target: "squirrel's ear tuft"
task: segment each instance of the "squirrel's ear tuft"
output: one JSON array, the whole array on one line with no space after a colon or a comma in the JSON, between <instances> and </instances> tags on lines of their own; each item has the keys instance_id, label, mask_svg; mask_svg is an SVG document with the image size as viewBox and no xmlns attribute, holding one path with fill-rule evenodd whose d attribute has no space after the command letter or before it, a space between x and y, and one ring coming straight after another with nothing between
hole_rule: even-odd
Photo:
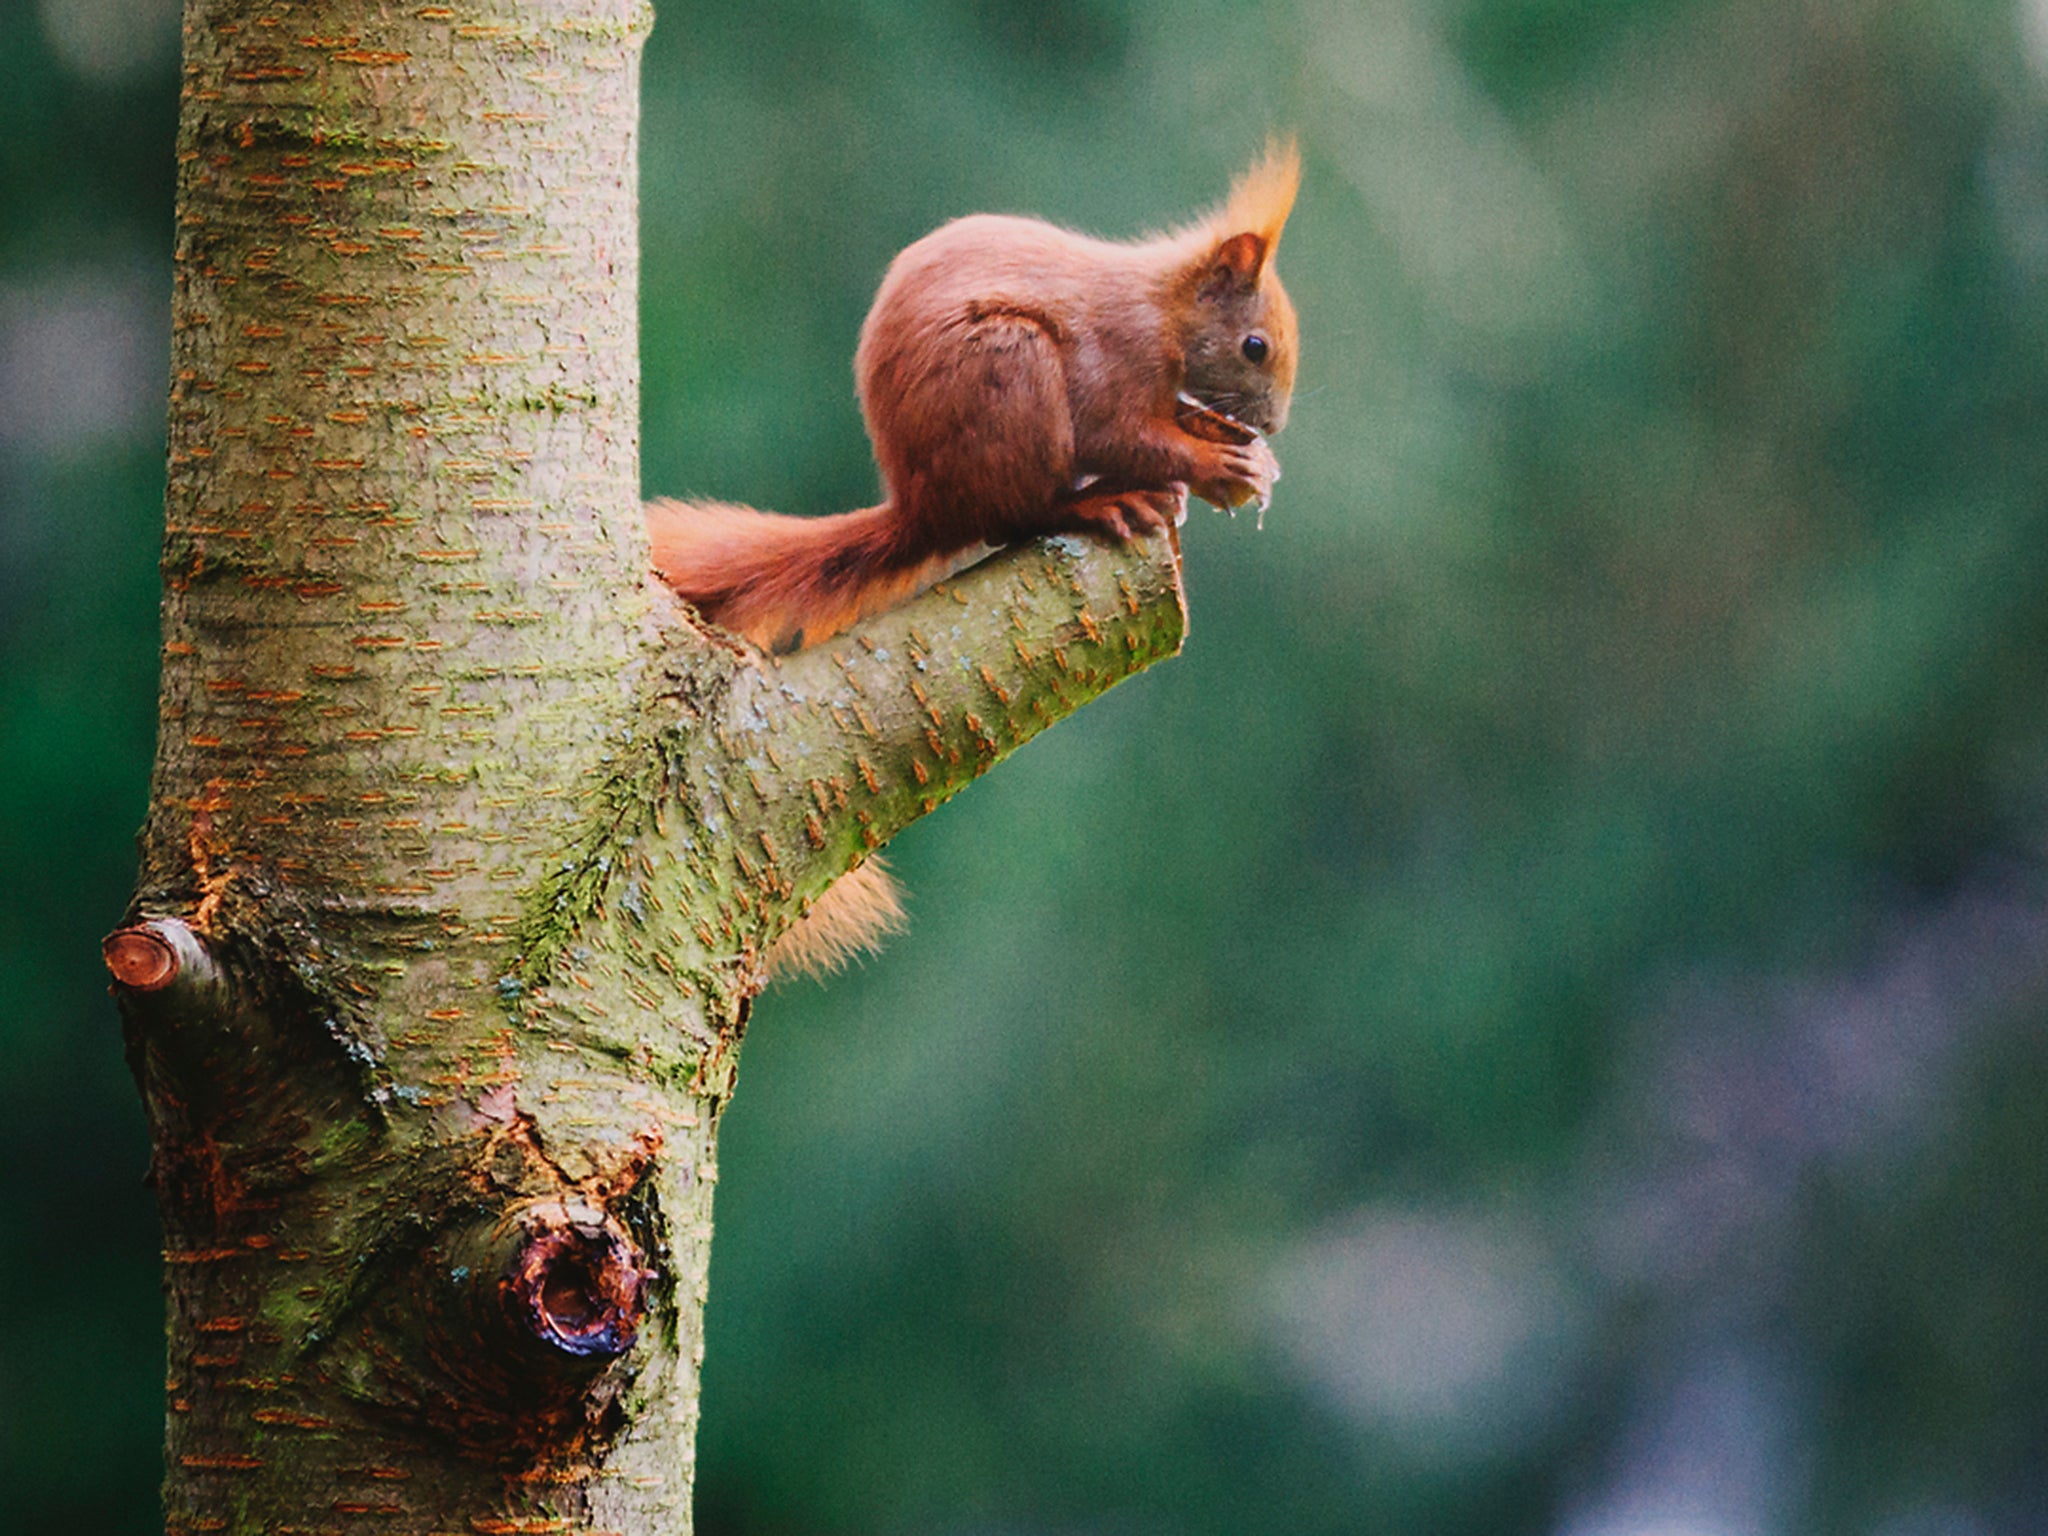
<instances>
[{"instance_id":1,"label":"squirrel's ear tuft","mask_svg":"<svg viewBox=\"0 0 2048 1536\"><path fill-rule=\"evenodd\" d=\"M1264 155L1236 180L1214 227L1231 235L1246 231L1262 238L1262 258L1269 259L1273 248L1277 245L1296 198L1302 174L1299 148L1293 138L1269 140Z\"/></svg>"},{"instance_id":2,"label":"squirrel's ear tuft","mask_svg":"<svg viewBox=\"0 0 2048 1536\"><path fill-rule=\"evenodd\" d=\"M1295 141L1275 138L1269 142L1263 156L1236 180L1224 205L1185 232L1200 241L1200 256L1191 271L1198 293L1211 301L1255 288L1269 265L1294 203L1301 177L1301 160Z\"/></svg>"}]
</instances>

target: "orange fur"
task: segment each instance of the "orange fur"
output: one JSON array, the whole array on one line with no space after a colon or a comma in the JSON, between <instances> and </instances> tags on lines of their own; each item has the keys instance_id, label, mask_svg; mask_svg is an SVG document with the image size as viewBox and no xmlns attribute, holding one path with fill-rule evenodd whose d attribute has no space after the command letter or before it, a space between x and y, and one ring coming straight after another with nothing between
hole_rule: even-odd
<instances>
[{"instance_id":1,"label":"orange fur","mask_svg":"<svg viewBox=\"0 0 2048 1536\"><path fill-rule=\"evenodd\" d=\"M1183 390L1262 433L1284 424L1299 349L1294 311L1274 268L1274 255L1301 181L1300 155L1291 142L1274 141L1214 211L1169 234L1126 243L1096 239L1029 218L980 214L953 221L911 245L892 262L862 329L854 363L858 393L884 485L879 506L826 518L794 519L717 502L656 502L649 515L656 570L710 617L774 650L813 642L908 596L973 549L1066 529L1101 529L1123 536L1158 525L1183 487L1231 505L1245 486L1264 494L1277 470L1264 446L1216 442L1186 430L1176 406ZM1255 331L1270 343L1270 356L1248 361L1242 343Z\"/></svg>"},{"instance_id":2,"label":"orange fur","mask_svg":"<svg viewBox=\"0 0 2048 1536\"><path fill-rule=\"evenodd\" d=\"M884 488L880 505L824 518L793 518L720 502L655 501L647 510L654 567L709 619L776 653L815 643L907 598L982 548L1058 531L1085 528L1125 539L1178 518L1189 490L1223 507L1268 495L1279 468L1262 436L1285 424L1299 344L1293 307L1274 269L1274 254L1300 185L1301 161L1292 142L1273 141L1216 210L1169 234L1128 242L1100 240L1029 218L974 214L919 239L892 262L863 326L855 358L856 386ZM900 903L872 861L828 891L770 953L774 966L817 969L816 954L835 963L900 922ZM1231 417L1249 432L1207 432L1184 410L1183 395ZM886 894L842 897L839 888L858 875Z\"/></svg>"},{"instance_id":3,"label":"orange fur","mask_svg":"<svg viewBox=\"0 0 2048 1536\"><path fill-rule=\"evenodd\" d=\"M1212 239L1240 231L1256 232L1264 240L1269 258L1279 241L1298 194L1302 171L1299 149L1292 139L1269 141L1263 157L1235 180L1222 208L1194 227Z\"/></svg>"},{"instance_id":4,"label":"orange fur","mask_svg":"<svg viewBox=\"0 0 2048 1536\"><path fill-rule=\"evenodd\" d=\"M647 504L646 515L653 564L667 582L698 606L707 618L775 654L783 654L840 633L862 618L894 606L948 572L950 558L899 554L899 528L887 506L822 517L791 517L728 503L662 499Z\"/></svg>"},{"instance_id":5,"label":"orange fur","mask_svg":"<svg viewBox=\"0 0 2048 1536\"><path fill-rule=\"evenodd\" d=\"M883 940L906 926L900 887L877 856L840 877L814 901L802 919L784 932L770 949L767 958L770 979L794 975L825 976L841 969L857 954L878 950Z\"/></svg>"}]
</instances>

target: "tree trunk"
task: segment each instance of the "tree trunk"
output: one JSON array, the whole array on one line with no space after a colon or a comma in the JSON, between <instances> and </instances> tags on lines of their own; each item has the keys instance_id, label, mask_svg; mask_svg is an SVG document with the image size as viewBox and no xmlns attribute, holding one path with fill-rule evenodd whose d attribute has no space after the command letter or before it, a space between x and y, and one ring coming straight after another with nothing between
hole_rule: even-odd
<instances>
[{"instance_id":1,"label":"tree trunk","mask_svg":"<svg viewBox=\"0 0 2048 1536\"><path fill-rule=\"evenodd\" d=\"M166 1245L169 1531L687 1532L717 1126L767 943L839 874L1046 725L1180 643L1177 551L1162 539L1122 548L1060 538L1007 553L836 642L773 664L702 624L648 581L637 478L635 147L638 49L651 16L636 0L470 0L445 6L358 0L187 0L160 736L137 898L106 949L152 1131Z\"/></svg>"}]
</instances>

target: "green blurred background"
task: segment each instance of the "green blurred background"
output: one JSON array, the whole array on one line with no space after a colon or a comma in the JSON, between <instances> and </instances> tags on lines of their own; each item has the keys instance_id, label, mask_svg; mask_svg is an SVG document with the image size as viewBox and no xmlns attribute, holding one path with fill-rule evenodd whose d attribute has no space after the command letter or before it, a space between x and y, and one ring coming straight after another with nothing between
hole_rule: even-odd
<instances>
[{"instance_id":1,"label":"green blurred background","mask_svg":"<svg viewBox=\"0 0 2048 1536\"><path fill-rule=\"evenodd\" d=\"M724 1145L699 1494L704 1536L1163 1536L1167 1533L1553 1533L1557 1536L2000 1536L2048 1526L2048 0L1059 0L670 3L647 51L644 138L645 485L808 512L865 503L874 483L848 375L859 318L891 252L952 214L1023 209L1111 235L1162 226L1215 198L1274 126L1302 134L1308 179L1281 256L1307 339L1284 480L1264 531L1197 508L1186 531L1193 623L1186 653L1087 710L898 842L915 925L884 957L831 987L783 986L759 1007ZM0 7L0 603L0 1245L0 1471L9 1530L139 1535L156 1528L160 1300L143 1139L95 949L128 893L152 736L175 89L172 0L6 0Z\"/></svg>"}]
</instances>

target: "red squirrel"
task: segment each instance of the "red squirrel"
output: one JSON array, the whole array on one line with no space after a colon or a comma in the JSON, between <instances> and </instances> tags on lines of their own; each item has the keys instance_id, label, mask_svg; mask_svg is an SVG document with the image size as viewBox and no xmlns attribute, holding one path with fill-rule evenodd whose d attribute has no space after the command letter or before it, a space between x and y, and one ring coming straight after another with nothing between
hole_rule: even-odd
<instances>
[{"instance_id":1,"label":"red squirrel","mask_svg":"<svg viewBox=\"0 0 2048 1536\"><path fill-rule=\"evenodd\" d=\"M786 516L720 502L655 500L646 510L654 569L707 618L778 654L816 643L908 598L979 549L1056 532L1088 529L1123 540L1181 519L1189 491L1223 508L1267 499L1280 470L1263 436L1284 426L1297 365L1297 316L1274 268L1274 254L1301 179L1296 147L1277 143L1236 181L1220 208L1166 235L1122 243L1090 238L1032 218L980 214L952 221L906 248L891 264L862 329L854 363L857 390L883 483L883 501L866 509L820 517ZM770 953L772 971L829 969L901 922L893 885L871 862L836 883Z\"/></svg>"}]
</instances>

